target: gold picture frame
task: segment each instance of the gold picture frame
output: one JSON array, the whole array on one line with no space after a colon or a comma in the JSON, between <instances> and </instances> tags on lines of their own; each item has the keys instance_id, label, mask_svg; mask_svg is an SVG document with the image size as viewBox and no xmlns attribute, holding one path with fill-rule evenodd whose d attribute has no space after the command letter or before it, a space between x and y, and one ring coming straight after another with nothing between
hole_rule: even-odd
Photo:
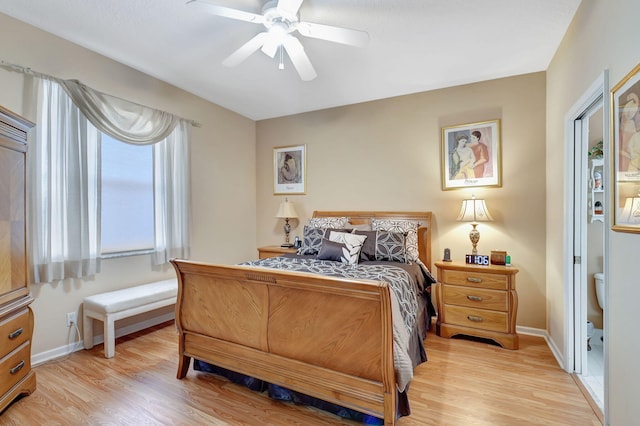
<instances>
[{"instance_id":1,"label":"gold picture frame","mask_svg":"<svg viewBox=\"0 0 640 426\"><path fill-rule=\"evenodd\" d=\"M640 63L617 84L611 90L611 120L612 144L613 188L611 202L612 230L620 232L640 233Z\"/></svg>"},{"instance_id":2,"label":"gold picture frame","mask_svg":"<svg viewBox=\"0 0 640 426\"><path fill-rule=\"evenodd\" d=\"M296 146L289 146L277 147L273 149L273 153L274 169L273 173L274 185L274 195L285 194L306 194L306 145L298 145Z\"/></svg>"},{"instance_id":3,"label":"gold picture frame","mask_svg":"<svg viewBox=\"0 0 640 426\"><path fill-rule=\"evenodd\" d=\"M495 120L466 124L442 128L441 155L442 189L446 190L475 187L501 187L501 147L500 120Z\"/></svg>"}]
</instances>

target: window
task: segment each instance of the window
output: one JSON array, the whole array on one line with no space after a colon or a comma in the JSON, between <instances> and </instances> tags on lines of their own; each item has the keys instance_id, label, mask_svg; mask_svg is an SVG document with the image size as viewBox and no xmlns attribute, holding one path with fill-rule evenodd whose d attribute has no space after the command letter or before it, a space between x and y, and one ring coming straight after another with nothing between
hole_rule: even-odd
<instances>
[{"instance_id":1,"label":"window","mask_svg":"<svg viewBox=\"0 0 640 426\"><path fill-rule=\"evenodd\" d=\"M101 145L101 254L109 254L153 249L154 244L153 153L153 145L134 145L121 142L103 133Z\"/></svg>"}]
</instances>

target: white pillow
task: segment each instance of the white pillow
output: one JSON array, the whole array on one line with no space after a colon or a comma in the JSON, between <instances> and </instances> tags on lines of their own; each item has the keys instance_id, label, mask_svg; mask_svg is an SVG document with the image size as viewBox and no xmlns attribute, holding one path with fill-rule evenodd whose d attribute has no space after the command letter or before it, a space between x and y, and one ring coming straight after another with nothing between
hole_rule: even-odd
<instances>
[{"instance_id":1,"label":"white pillow","mask_svg":"<svg viewBox=\"0 0 640 426\"><path fill-rule=\"evenodd\" d=\"M360 256L360 252L365 240L366 240L367 236L341 232L331 231L328 240L344 244L346 246L343 250L343 256L341 259L342 263L352 264L357 264Z\"/></svg>"},{"instance_id":2,"label":"white pillow","mask_svg":"<svg viewBox=\"0 0 640 426\"><path fill-rule=\"evenodd\" d=\"M310 218L307 225L311 228L344 228L348 223L348 217L320 217L316 218Z\"/></svg>"}]
</instances>

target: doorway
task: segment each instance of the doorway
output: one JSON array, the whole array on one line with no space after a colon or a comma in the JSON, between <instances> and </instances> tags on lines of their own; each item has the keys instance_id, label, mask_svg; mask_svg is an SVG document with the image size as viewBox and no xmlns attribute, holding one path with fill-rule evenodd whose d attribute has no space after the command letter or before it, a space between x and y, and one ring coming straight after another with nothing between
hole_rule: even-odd
<instances>
[{"instance_id":1,"label":"doorway","mask_svg":"<svg viewBox=\"0 0 640 426\"><path fill-rule=\"evenodd\" d=\"M608 74L606 70L565 117L568 131L567 141L571 149L572 186L570 191L573 202L573 214L567 228L572 230L572 254L567 260L568 284L566 288L567 328L567 371L574 373L606 421L607 392L606 329L605 310L601 309L597 297L595 278L597 273L599 278L606 277L606 247L608 242L606 228L610 216L605 205L610 198L607 193L608 171L607 160L608 134L609 124L606 118L610 100L605 95L607 91Z\"/></svg>"}]
</instances>

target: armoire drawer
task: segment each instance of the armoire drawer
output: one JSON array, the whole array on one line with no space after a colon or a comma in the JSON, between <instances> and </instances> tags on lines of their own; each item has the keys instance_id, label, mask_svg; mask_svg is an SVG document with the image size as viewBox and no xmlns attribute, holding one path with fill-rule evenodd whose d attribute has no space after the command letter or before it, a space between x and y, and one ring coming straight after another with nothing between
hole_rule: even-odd
<instances>
[{"instance_id":1,"label":"armoire drawer","mask_svg":"<svg viewBox=\"0 0 640 426\"><path fill-rule=\"evenodd\" d=\"M29 309L25 308L3 319L0 323L0 358L4 356L25 342L30 339L31 334Z\"/></svg>"},{"instance_id":2,"label":"armoire drawer","mask_svg":"<svg viewBox=\"0 0 640 426\"><path fill-rule=\"evenodd\" d=\"M27 341L0 360L0 394L4 394L6 392L17 383L31 371L30 356L31 342Z\"/></svg>"}]
</instances>

